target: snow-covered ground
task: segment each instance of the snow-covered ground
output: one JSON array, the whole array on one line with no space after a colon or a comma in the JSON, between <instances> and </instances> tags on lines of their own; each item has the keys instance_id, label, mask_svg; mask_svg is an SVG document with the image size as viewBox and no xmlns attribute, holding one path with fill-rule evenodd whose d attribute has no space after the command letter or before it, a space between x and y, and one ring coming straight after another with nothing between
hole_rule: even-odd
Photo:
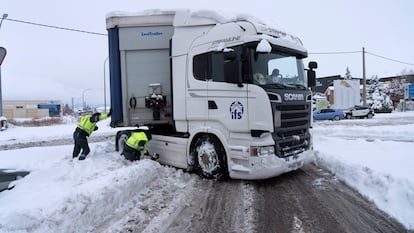
<instances>
[{"instance_id":1,"label":"snow-covered ground","mask_svg":"<svg viewBox=\"0 0 414 233\"><path fill-rule=\"evenodd\" d=\"M317 122L313 130L314 135L315 163L335 173L337 177L345 182L373 202L381 209L397 219L408 229L414 229L414 177L412 172L414 161L414 111L409 112L395 112L391 114L376 114L375 119L347 120L336 122L329 121Z\"/></svg>"},{"instance_id":2,"label":"snow-covered ground","mask_svg":"<svg viewBox=\"0 0 414 233\"><path fill-rule=\"evenodd\" d=\"M168 225L168 216L178 212L174 209L186 200L185 195L176 195L181 190L190 188L199 177L171 167L163 166L151 160L143 160L132 163L121 158L118 152L114 151L114 142L91 143L91 152L85 161L71 160L73 144L42 147L34 147L0 151L0 169L31 171L29 175L12 183L15 187L0 193L0 232L116 232L129 221L125 216L133 214L142 224L142 232L162 232L162 227ZM313 127L315 154L315 163L326 168L376 204L381 209L397 219L409 229L414 229L414 177L411 172L414 161L414 111L376 115L373 119L357 120L327 121L315 122ZM76 124L70 123L64 125L44 127L10 127L5 131L0 132L0 146L21 142L28 143L64 138L70 141ZM117 130L109 127L109 120L98 122L99 129L91 137L102 135L114 135Z\"/></svg>"}]
</instances>

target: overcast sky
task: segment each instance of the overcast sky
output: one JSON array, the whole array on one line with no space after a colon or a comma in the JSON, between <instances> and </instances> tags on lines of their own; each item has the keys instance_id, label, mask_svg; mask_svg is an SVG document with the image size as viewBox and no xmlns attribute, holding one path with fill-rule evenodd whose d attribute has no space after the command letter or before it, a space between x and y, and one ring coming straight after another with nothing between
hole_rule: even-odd
<instances>
[{"instance_id":1,"label":"overcast sky","mask_svg":"<svg viewBox=\"0 0 414 233\"><path fill-rule=\"evenodd\" d=\"M106 34L105 18L107 13L118 10L132 12L142 11L148 9L174 9L181 8L218 10L227 13L246 13L254 16L299 37L310 54L306 62L313 60L318 62L319 66L317 73L318 77L334 75L344 75L348 66L353 77L362 77L362 53L318 55L314 53L361 51L363 46L370 53L408 63L414 64L414 0L324 0L304 1L294 0L286 1L270 0L252 1L230 0L210 0L206 1L186 0L156 0L148 1L126 0L115 1L111 0L76 0L66 1L44 0L0 0L0 18L5 12L10 19L88 31ZM81 105L83 96L87 103L95 104L104 103L104 68L109 66L103 64L108 55L107 40L106 36L75 32L37 26L4 20L0 30L0 46L7 48L7 55L1 67L2 89L3 100L29 99L36 100L60 100L71 105L71 98ZM375 74L381 77L397 75L404 71L414 70L414 66L391 61L366 53L366 74L368 78ZM109 91L107 91L107 105L109 105ZM106 72L107 80L110 73ZM109 89L109 80L106 85Z\"/></svg>"}]
</instances>

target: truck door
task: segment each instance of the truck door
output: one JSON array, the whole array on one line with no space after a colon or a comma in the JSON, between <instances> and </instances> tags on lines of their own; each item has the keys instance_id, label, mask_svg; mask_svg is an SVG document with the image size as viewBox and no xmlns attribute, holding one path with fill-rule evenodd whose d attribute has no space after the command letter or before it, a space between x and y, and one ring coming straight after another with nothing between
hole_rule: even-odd
<instances>
[{"instance_id":1,"label":"truck door","mask_svg":"<svg viewBox=\"0 0 414 233\"><path fill-rule=\"evenodd\" d=\"M235 52L230 60L226 53L221 53L213 52L211 55L211 78L207 83L208 95L207 99L208 103L208 116L209 124L222 128L226 128L229 132L246 132L249 128L248 121L247 85L239 84L241 69L240 59L236 56L241 56Z\"/></svg>"},{"instance_id":2,"label":"truck door","mask_svg":"<svg viewBox=\"0 0 414 233\"><path fill-rule=\"evenodd\" d=\"M212 126L234 132L246 131L248 127L247 85L238 85L239 80L238 76L242 72L238 70L241 68L238 59L231 60L226 60L223 52L212 51L194 56L193 63L193 73L195 80L190 82L192 88L189 91L190 98L188 102L188 113L197 118Z\"/></svg>"},{"instance_id":3,"label":"truck door","mask_svg":"<svg viewBox=\"0 0 414 233\"><path fill-rule=\"evenodd\" d=\"M191 53L189 56L192 62L191 61L192 68L189 69L188 74L189 77L187 85L187 97L186 95L187 103L187 107L186 116L187 120L201 122L203 125L208 118L207 89L207 81L210 76L210 67L209 63L208 54L201 54L193 56Z\"/></svg>"},{"instance_id":4,"label":"truck door","mask_svg":"<svg viewBox=\"0 0 414 233\"><path fill-rule=\"evenodd\" d=\"M247 88L247 84L242 87L239 87L235 84L220 82L212 80L208 82L208 116L209 124L215 124L220 127L227 128L228 131L235 132L245 132L249 129L248 118Z\"/></svg>"}]
</instances>

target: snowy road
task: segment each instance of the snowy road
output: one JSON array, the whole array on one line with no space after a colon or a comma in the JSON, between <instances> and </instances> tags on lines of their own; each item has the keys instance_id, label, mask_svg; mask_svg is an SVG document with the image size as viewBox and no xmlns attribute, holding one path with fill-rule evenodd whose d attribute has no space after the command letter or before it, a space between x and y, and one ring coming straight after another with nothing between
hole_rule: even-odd
<instances>
[{"instance_id":1,"label":"snowy road","mask_svg":"<svg viewBox=\"0 0 414 233\"><path fill-rule=\"evenodd\" d=\"M354 190L350 188L340 181L333 175L313 165L309 165L302 169L297 171L282 175L282 176L254 184L256 200L255 207L257 213L256 232L356 232L406 232L405 228L399 223L377 208Z\"/></svg>"},{"instance_id":2,"label":"snowy road","mask_svg":"<svg viewBox=\"0 0 414 233\"><path fill-rule=\"evenodd\" d=\"M410 195L412 189L409 183L398 190L401 195L395 205L401 204L396 215L400 221L395 220L362 195L339 179L341 174L335 174L311 164L300 170L267 180L257 181L232 180L221 182L205 180L194 174L146 160L130 163L120 158L119 153L114 151L113 139L114 129L100 127L102 131L91 137L91 153L85 161L71 161L72 139L73 126L61 126L62 129L52 130L48 129L44 136L35 133L33 138L18 138L20 129L29 135L32 129L10 128L0 141L0 160L2 167L32 171L27 177L18 181L14 189L0 193L0 232L89 232L93 233L138 232L240 232L244 233L263 232L407 232L406 228L411 226L412 207ZM409 126L414 120L414 113L407 117L389 119L380 117L368 120L352 120L316 122L314 127L316 163L329 161L330 149L327 145L333 144L337 148L332 155L353 146L350 152L367 159L366 166L373 156L379 156L378 151L371 155L373 145L381 145L386 151L388 143L409 152L413 145L414 134ZM375 180L368 180L357 171L357 179L364 179L364 185L370 188ZM378 191L379 196L391 204L394 200ZM382 193L391 193L387 186L381 186ZM366 167L363 171L377 175L376 171ZM408 170L399 163L398 170ZM355 148L362 148L361 153L355 152ZM392 177L396 183L400 176ZM335 162L332 166L343 165ZM358 167L350 166L351 170Z\"/></svg>"},{"instance_id":3,"label":"snowy road","mask_svg":"<svg viewBox=\"0 0 414 233\"><path fill-rule=\"evenodd\" d=\"M8 144L0 145L0 151L3 150L11 150L27 148L34 147L42 147L60 145L72 145L73 143L73 139L69 137L61 137L63 138L59 138L35 141L25 142L17 142L19 141L13 142L16 140L11 140ZM95 136L88 138L89 143L108 141L114 141L116 136L112 135L96 135L98 136L93 135Z\"/></svg>"},{"instance_id":4,"label":"snowy road","mask_svg":"<svg viewBox=\"0 0 414 233\"><path fill-rule=\"evenodd\" d=\"M260 181L238 181L214 182L202 180L195 178L198 182L193 182L179 193L185 192L187 203L179 208L161 231L166 232L403 232L407 231L403 225L378 208L359 193L342 182L333 174L312 164L300 170L271 179ZM412 143L414 139L411 134L400 132L393 135L387 127L414 123L414 117L402 117L391 120L387 119L363 120L346 120L338 122L325 121L316 123L316 133L328 137L334 137L349 140L363 139L368 147L371 141L392 141L400 143ZM338 130L330 130L329 126L339 127ZM372 130L359 130L368 127L373 127ZM373 128L378 125L382 125L381 129ZM345 126L349 130L339 130Z\"/></svg>"},{"instance_id":5,"label":"snowy road","mask_svg":"<svg viewBox=\"0 0 414 233\"><path fill-rule=\"evenodd\" d=\"M154 187L149 187L150 192L136 202L141 203L124 216L122 221L117 223L118 227L114 229L114 223L108 232L230 232L238 233L243 232L376 232L406 232L405 227L381 211L355 191L341 182L333 175L313 165L309 165L300 170L271 179L260 181L246 181L232 180L224 182L217 182L199 179L196 175L191 175L185 179L185 189L171 188L171 184L158 184ZM167 189L166 197L159 199L152 197L151 194ZM150 221L146 218L142 220L143 212L149 217ZM100 227L96 232L101 232Z\"/></svg>"}]
</instances>

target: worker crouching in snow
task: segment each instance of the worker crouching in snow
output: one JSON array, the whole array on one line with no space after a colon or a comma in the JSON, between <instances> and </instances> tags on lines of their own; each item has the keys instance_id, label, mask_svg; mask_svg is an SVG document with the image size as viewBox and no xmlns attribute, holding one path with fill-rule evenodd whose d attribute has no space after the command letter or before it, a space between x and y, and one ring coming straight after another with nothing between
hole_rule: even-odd
<instances>
[{"instance_id":1,"label":"worker crouching in snow","mask_svg":"<svg viewBox=\"0 0 414 233\"><path fill-rule=\"evenodd\" d=\"M127 160L132 161L140 160L142 156L147 156L154 160L158 159L160 155L156 154L150 155L147 149L146 148L147 143L151 140L151 134L147 131L149 130L143 130L145 131L141 131L133 132L129 138L125 141L124 148L121 154L122 155L127 159Z\"/></svg>"},{"instance_id":2,"label":"worker crouching in snow","mask_svg":"<svg viewBox=\"0 0 414 233\"><path fill-rule=\"evenodd\" d=\"M87 114L83 116L82 117L78 125L75 130L74 135L73 133L74 142L73 159L74 159L78 156L82 149L82 154L80 155L79 160L84 160L89 153L90 151L87 138L88 137L92 134L92 132L97 130L99 128L95 125L98 121L106 119L111 116L112 110L111 108L108 114L95 113L93 114Z\"/></svg>"}]
</instances>

